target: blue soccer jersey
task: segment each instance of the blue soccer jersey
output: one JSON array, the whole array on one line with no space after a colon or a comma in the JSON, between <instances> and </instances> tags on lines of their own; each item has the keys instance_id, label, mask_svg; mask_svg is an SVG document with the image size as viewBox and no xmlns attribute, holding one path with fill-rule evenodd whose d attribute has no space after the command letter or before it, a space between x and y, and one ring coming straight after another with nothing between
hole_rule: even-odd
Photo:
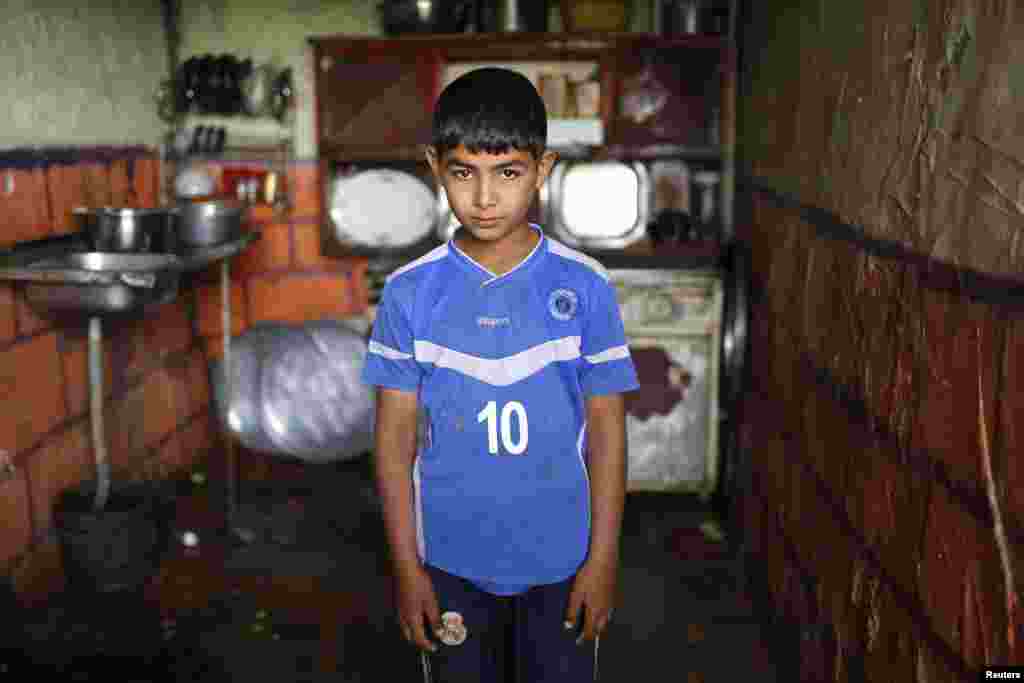
<instances>
[{"instance_id":1,"label":"blue soccer jersey","mask_svg":"<svg viewBox=\"0 0 1024 683\"><path fill-rule=\"evenodd\" d=\"M449 242L393 272L386 282L371 337L363 377L368 384L418 393L422 434L414 467L418 551L423 561L445 571L463 577L494 593L513 593L530 586L561 581L575 573L587 554L590 530L590 487L584 455L587 449L585 399L589 395L625 392L638 387L615 294L604 268L595 260L543 236L536 247L514 270L496 277Z\"/></svg>"}]
</instances>

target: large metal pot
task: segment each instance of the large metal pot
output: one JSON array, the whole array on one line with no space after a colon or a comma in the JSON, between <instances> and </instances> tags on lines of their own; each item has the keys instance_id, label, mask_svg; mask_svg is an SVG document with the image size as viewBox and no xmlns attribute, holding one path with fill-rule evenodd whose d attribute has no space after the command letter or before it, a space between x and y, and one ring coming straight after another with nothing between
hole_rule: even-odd
<instances>
[{"instance_id":1,"label":"large metal pot","mask_svg":"<svg viewBox=\"0 0 1024 683\"><path fill-rule=\"evenodd\" d=\"M82 229L93 251L102 252L134 252L167 251L167 238L173 218L170 210L161 208L76 208L73 212L80 220Z\"/></svg>"},{"instance_id":2,"label":"large metal pot","mask_svg":"<svg viewBox=\"0 0 1024 683\"><path fill-rule=\"evenodd\" d=\"M469 0L382 0L378 6L379 15L384 33L390 35L409 33L461 33L466 29L472 18L473 3Z\"/></svg>"},{"instance_id":3,"label":"large metal pot","mask_svg":"<svg viewBox=\"0 0 1024 683\"><path fill-rule=\"evenodd\" d=\"M245 208L241 203L228 200L214 200L202 202L187 202L179 204L176 210L178 216L177 225L177 235L179 243L185 248L208 247L226 243L242 238L242 216Z\"/></svg>"}]
</instances>

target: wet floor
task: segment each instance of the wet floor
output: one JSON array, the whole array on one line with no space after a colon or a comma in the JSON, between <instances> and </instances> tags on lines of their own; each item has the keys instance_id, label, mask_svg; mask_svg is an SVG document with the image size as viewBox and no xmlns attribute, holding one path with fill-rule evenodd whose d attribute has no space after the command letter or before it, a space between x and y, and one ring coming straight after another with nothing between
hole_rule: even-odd
<instances>
[{"instance_id":1,"label":"wet floor","mask_svg":"<svg viewBox=\"0 0 1024 683\"><path fill-rule=\"evenodd\" d=\"M308 475L283 484L247 483L241 487L235 521L247 542L222 543L215 532L223 498L203 490L179 500L174 529L195 531L199 543L193 548L173 544L145 591L99 594L70 588L45 606L20 616L23 642L0 648L0 674L57 674L59 680L178 681L285 681L299 683L423 680L418 656L400 637L394 622L382 525L369 469L364 461L308 467ZM706 506L686 496L630 494L624 520L619 604L600 646L600 669L602 681L629 681L638 675L671 672L671 679L692 683L745 680L782 681L779 648L769 641L741 587L738 567L715 536L714 519Z\"/></svg>"}]
</instances>

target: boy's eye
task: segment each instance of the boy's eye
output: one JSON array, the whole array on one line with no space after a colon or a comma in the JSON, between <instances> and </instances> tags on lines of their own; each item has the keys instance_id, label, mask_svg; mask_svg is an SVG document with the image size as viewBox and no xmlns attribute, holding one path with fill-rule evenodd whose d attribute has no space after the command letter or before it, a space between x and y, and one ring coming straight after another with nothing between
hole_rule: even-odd
<instances>
[{"instance_id":1,"label":"boy's eye","mask_svg":"<svg viewBox=\"0 0 1024 683\"><path fill-rule=\"evenodd\" d=\"M509 168L505 168L502 173L504 178L509 179L513 179L517 178L521 175L520 171Z\"/></svg>"},{"instance_id":2,"label":"boy's eye","mask_svg":"<svg viewBox=\"0 0 1024 683\"><path fill-rule=\"evenodd\" d=\"M451 170L451 175L458 179L463 180L468 178L470 174L468 169L457 168Z\"/></svg>"}]
</instances>

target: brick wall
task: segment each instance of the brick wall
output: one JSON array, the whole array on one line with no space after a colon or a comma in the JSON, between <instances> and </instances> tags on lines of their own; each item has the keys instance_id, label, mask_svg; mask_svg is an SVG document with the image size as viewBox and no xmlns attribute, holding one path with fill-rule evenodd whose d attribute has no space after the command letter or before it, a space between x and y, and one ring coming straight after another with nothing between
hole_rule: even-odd
<instances>
[{"instance_id":1,"label":"brick wall","mask_svg":"<svg viewBox=\"0 0 1024 683\"><path fill-rule=\"evenodd\" d=\"M756 288L761 294L753 309L753 378L748 404L747 449L754 472L743 519L777 619L802 633L803 680L942 681L974 680L974 670L986 664L1020 661L1023 620L1008 589L984 468L990 467L1012 569L1020 550L1024 507L1018 491L1024 469L1019 462L1024 356L1024 318L996 304L970 302L964 293L935 291L916 268L862 255L855 247L814 238L814 229L789 212L758 200L751 234Z\"/></svg>"},{"instance_id":2,"label":"brick wall","mask_svg":"<svg viewBox=\"0 0 1024 683\"><path fill-rule=\"evenodd\" d=\"M62 490L94 475L89 412L86 323L78 319L41 317L29 307L17 285L0 282L0 450L7 451L15 466L14 475L0 481L0 570L10 572L26 597L42 595L61 586L62 574L53 531L53 503ZM203 460L217 439L209 416L210 394L204 354L194 323L195 294L184 289L176 300L143 317L104 324L105 412L108 455L116 477L164 476ZM0 178L10 172L14 192L0 197L0 250L20 242L74 231L71 209L76 206L156 206L158 161L144 150L63 150L52 163L38 149L26 154L34 160L0 169ZM19 156L8 152L7 161Z\"/></svg>"},{"instance_id":3,"label":"brick wall","mask_svg":"<svg viewBox=\"0 0 1024 683\"><path fill-rule=\"evenodd\" d=\"M53 528L53 504L60 492L94 475L89 413L86 321L79 319L51 319L39 316L26 302L17 284L0 282L0 450L6 450L16 466L13 476L0 482L0 514L7 521L0 531L0 567L11 573L27 598L40 597L60 586L63 579ZM167 476L196 466L222 472L225 457L219 426L212 411L207 362L222 355L220 266L216 264L187 278L177 300L144 317L106 321L103 326L105 369L105 420L108 454L116 477ZM250 210L248 229L261 231L261 239L231 262L233 335L263 321L300 323L307 320L350 317L366 310L365 262L359 259L330 259L320 256L319 239L321 205L317 162L295 162L287 173L292 206L281 215L264 206ZM108 149L101 160L89 160L88 149L64 153L60 162L29 168L0 169L0 178L9 170L14 180L14 193L0 200L5 230L0 237L0 247L76 230L71 211L76 206L156 206L158 161L135 150L122 159ZM288 468L267 457L242 451L238 455L242 476L257 478L287 474Z\"/></svg>"},{"instance_id":4,"label":"brick wall","mask_svg":"<svg viewBox=\"0 0 1024 683\"><path fill-rule=\"evenodd\" d=\"M1024 413L1024 314L1009 292L1022 290L1019 242L1021 170L1020 101L1003 97L1017 86L1005 67L1019 57L1021 28L1009 7L959 2L872 2L755 3L747 28L743 139L752 209L739 232L752 251L755 296L752 313L752 385L746 408L745 443L751 466L749 494L743 505L751 560L778 625L799 638L791 681L974 681L983 666L1023 662L1024 617L1019 608L1020 565L1024 536L1020 426Z\"/></svg>"}]
</instances>

